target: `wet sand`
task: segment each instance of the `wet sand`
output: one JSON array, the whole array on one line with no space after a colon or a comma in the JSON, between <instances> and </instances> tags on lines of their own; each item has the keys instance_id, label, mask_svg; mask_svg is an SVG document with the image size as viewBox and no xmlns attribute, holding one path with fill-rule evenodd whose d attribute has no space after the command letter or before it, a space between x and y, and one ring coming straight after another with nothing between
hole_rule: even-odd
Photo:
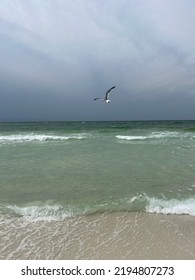
<instances>
[{"instance_id":1,"label":"wet sand","mask_svg":"<svg viewBox=\"0 0 195 280\"><path fill-rule=\"evenodd\" d=\"M61 259L102 259L100 260L118 259L122 260L129 259L195 259L195 217L187 215L169 215L140 213L114 212L112 213L106 213L67 218L62 221L30 221L23 217L17 217L13 218L9 217L1 217L0 222L0 259L40 259L44 260Z\"/></svg>"}]
</instances>

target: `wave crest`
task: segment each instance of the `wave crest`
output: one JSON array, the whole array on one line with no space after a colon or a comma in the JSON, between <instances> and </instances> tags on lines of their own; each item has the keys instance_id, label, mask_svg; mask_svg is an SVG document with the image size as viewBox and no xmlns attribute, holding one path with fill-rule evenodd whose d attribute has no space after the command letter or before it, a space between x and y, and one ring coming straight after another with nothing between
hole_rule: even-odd
<instances>
[{"instance_id":1,"label":"wave crest","mask_svg":"<svg viewBox=\"0 0 195 280\"><path fill-rule=\"evenodd\" d=\"M10 213L10 211L16 215L18 215L32 221L44 221L61 220L65 219L65 218L73 216L73 212L64 209L63 207L59 205L54 205L45 204L41 205L32 205L28 206L20 207L16 205L11 205L3 206L3 208L9 211Z\"/></svg>"},{"instance_id":2,"label":"wave crest","mask_svg":"<svg viewBox=\"0 0 195 280\"><path fill-rule=\"evenodd\" d=\"M74 217L80 215L84 215L97 213L121 211L139 212L142 211L149 213L166 214L182 215L186 215L195 216L195 197L184 199L162 199L154 197L149 197L145 194L139 194L130 198L120 199L113 201L98 201L93 204L89 205L82 205L78 206L74 205L61 205L54 202L52 203L35 202L31 204L25 206L11 205L0 205L0 212L5 214L5 213L25 218L25 220L32 222L41 221L55 221L63 220L70 217Z\"/></svg>"},{"instance_id":3,"label":"wave crest","mask_svg":"<svg viewBox=\"0 0 195 280\"><path fill-rule=\"evenodd\" d=\"M146 212L152 213L171 214L175 214L180 215L185 214L193 216L195 216L195 198L190 198L181 200L175 199L168 200L153 198L148 198L148 204L146 207Z\"/></svg>"},{"instance_id":4,"label":"wave crest","mask_svg":"<svg viewBox=\"0 0 195 280\"><path fill-rule=\"evenodd\" d=\"M187 137L192 135L186 134L182 134L178 132L173 132L165 131L163 132L153 132L150 134L144 136L138 135L118 135L114 136L118 139L123 140L125 140L131 141L138 140L157 139L170 138L183 137Z\"/></svg>"},{"instance_id":5,"label":"wave crest","mask_svg":"<svg viewBox=\"0 0 195 280\"><path fill-rule=\"evenodd\" d=\"M65 136L58 135L36 134L16 134L14 135L0 135L0 143L15 143L30 142L35 141L39 142L52 141L58 140L58 141L75 139L80 140L88 137L88 135L84 134L73 134Z\"/></svg>"},{"instance_id":6,"label":"wave crest","mask_svg":"<svg viewBox=\"0 0 195 280\"><path fill-rule=\"evenodd\" d=\"M147 136L128 136L122 135L118 135L115 137L121 140L144 140L148 138Z\"/></svg>"}]
</instances>

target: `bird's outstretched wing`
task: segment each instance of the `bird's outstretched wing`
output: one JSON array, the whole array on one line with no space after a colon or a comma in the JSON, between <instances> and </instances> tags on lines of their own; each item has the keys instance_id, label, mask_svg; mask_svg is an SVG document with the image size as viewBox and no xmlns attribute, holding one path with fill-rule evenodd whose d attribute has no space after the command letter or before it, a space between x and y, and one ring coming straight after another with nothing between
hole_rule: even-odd
<instances>
[{"instance_id":1,"label":"bird's outstretched wing","mask_svg":"<svg viewBox=\"0 0 195 280\"><path fill-rule=\"evenodd\" d=\"M94 98L94 100L104 100L101 98Z\"/></svg>"},{"instance_id":2,"label":"bird's outstretched wing","mask_svg":"<svg viewBox=\"0 0 195 280\"><path fill-rule=\"evenodd\" d=\"M109 89L107 91L105 95L105 99L108 99L109 97L109 95L111 91L112 90L117 86L114 86Z\"/></svg>"}]
</instances>

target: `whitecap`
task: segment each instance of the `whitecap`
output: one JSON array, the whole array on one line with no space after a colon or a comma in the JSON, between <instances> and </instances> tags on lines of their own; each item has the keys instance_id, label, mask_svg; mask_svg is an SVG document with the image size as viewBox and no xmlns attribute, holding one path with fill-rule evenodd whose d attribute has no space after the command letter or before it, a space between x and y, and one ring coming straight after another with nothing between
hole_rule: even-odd
<instances>
[{"instance_id":1,"label":"whitecap","mask_svg":"<svg viewBox=\"0 0 195 280\"><path fill-rule=\"evenodd\" d=\"M149 137L143 136L128 136L122 135L118 135L115 137L121 140L144 140L148 138Z\"/></svg>"},{"instance_id":2,"label":"whitecap","mask_svg":"<svg viewBox=\"0 0 195 280\"><path fill-rule=\"evenodd\" d=\"M114 136L118 139L123 140L133 141L136 140L141 140L154 139L171 138L182 137L185 136L181 134L177 132L173 132L165 131L163 132L153 132L149 134L144 136L140 135L118 135ZM186 138L188 136L186 135L185 135Z\"/></svg>"},{"instance_id":3,"label":"whitecap","mask_svg":"<svg viewBox=\"0 0 195 280\"><path fill-rule=\"evenodd\" d=\"M162 199L160 199L152 197L153 198L148 198L148 203L146 207L146 212L153 213L172 214L179 214L177 215L187 214L193 216L195 216L195 198L181 199L183 200L173 199L168 200Z\"/></svg>"},{"instance_id":4,"label":"whitecap","mask_svg":"<svg viewBox=\"0 0 195 280\"><path fill-rule=\"evenodd\" d=\"M78 140L86 138L89 136L86 134L72 134L64 136L60 135L41 134L14 134L12 135L0 135L0 143L15 143L30 142L35 141L39 142L52 141L59 140L57 141L76 139Z\"/></svg>"},{"instance_id":5,"label":"whitecap","mask_svg":"<svg viewBox=\"0 0 195 280\"><path fill-rule=\"evenodd\" d=\"M5 208L12 211L16 214L26 219L27 220L32 222L32 221L36 222L37 221L45 221L62 220L68 217L74 216L72 211L65 210L62 206L58 205L50 205L44 204L46 205L32 205L28 206L20 207L16 205L8 205L3 207Z\"/></svg>"}]
</instances>

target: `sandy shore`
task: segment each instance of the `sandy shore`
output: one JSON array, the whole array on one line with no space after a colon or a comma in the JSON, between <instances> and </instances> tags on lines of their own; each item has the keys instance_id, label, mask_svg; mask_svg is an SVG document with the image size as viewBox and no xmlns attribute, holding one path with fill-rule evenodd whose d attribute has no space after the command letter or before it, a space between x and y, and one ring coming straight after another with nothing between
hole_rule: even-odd
<instances>
[{"instance_id":1,"label":"sandy shore","mask_svg":"<svg viewBox=\"0 0 195 280\"><path fill-rule=\"evenodd\" d=\"M69 218L62 221L37 221L35 222L29 221L22 217L13 218L1 220L0 227L0 259L195 259L195 217L184 215L168 215L141 213L114 212Z\"/></svg>"}]
</instances>

